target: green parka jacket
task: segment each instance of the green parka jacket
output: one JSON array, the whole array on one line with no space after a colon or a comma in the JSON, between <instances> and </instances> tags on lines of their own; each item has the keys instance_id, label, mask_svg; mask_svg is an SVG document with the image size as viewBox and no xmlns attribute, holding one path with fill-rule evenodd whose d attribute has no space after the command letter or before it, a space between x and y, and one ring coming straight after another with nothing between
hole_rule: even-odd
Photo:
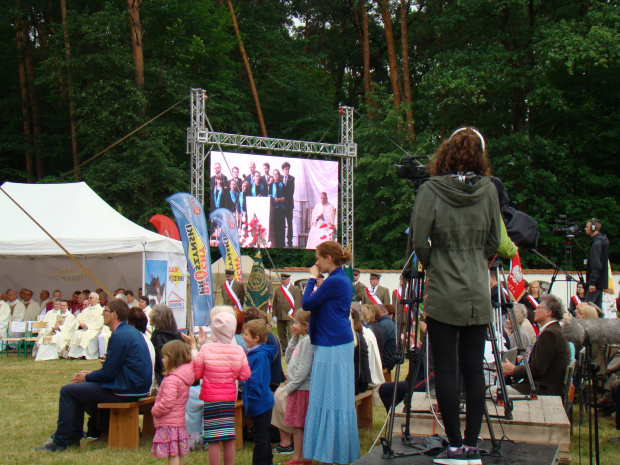
<instances>
[{"instance_id":1,"label":"green parka jacket","mask_svg":"<svg viewBox=\"0 0 620 465\"><path fill-rule=\"evenodd\" d=\"M496 189L488 177L470 176L464 183L457 175L433 176L421 186L416 196L412 218L414 251L427 272L426 285L425 311L427 316L443 323L460 326L489 324L493 319L489 283L487 258L493 256L500 244L502 222Z\"/></svg>"}]
</instances>

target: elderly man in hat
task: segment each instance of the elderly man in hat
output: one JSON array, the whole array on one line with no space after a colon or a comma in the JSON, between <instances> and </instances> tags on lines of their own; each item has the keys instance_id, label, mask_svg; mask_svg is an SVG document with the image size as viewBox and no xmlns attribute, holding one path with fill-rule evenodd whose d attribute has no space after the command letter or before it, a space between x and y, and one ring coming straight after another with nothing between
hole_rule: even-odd
<instances>
[{"instance_id":1,"label":"elderly man in hat","mask_svg":"<svg viewBox=\"0 0 620 465\"><path fill-rule=\"evenodd\" d=\"M242 283L234 279L235 270L229 269L225 269L225 275L226 279L221 288L223 299L223 304L229 306L236 308L241 311L243 310L243 304L245 296L245 291Z\"/></svg>"},{"instance_id":2,"label":"elderly man in hat","mask_svg":"<svg viewBox=\"0 0 620 465\"><path fill-rule=\"evenodd\" d=\"M282 284L280 289L275 291L272 302L273 315L277 318L277 325L279 338L282 352L285 352L288 345L288 342L292 335L291 327L293 323L295 310L301 309L302 303L302 294L300 289L295 286L290 284L290 274L285 273L280 274Z\"/></svg>"},{"instance_id":3,"label":"elderly man in hat","mask_svg":"<svg viewBox=\"0 0 620 465\"><path fill-rule=\"evenodd\" d=\"M389 290L384 287L379 285L379 281L381 277L381 275L377 273L371 273L369 281L370 285L367 287L363 293L362 300L362 305L366 304L373 305L384 305L390 303L390 297Z\"/></svg>"}]
</instances>

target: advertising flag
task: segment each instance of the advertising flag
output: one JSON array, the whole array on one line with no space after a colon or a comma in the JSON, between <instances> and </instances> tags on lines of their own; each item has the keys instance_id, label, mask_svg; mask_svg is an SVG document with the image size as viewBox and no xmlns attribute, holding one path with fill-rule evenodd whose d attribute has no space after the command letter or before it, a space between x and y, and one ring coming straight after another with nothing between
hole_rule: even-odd
<instances>
[{"instance_id":1,"label":"advertising flag","mask_svg":"<svg viewBox=\"0 0 620 465\"><path fill-rule=\"evenodd\" d=\"M210 220L217 224L220 228L219 245L219 249L224 261L226 269L233 269L235 272L235 279L241 282L243 278L242 273L241 258L237 225L233 214L228 209L222 208L217 208L210 216Z\"/></svg>"},{"instance_id":2,"label":"advertising flag","mask_svg":"<svg viewBox=\"0 0 620 465\"><path fill-rule=\"evenodd\" d=\"M183 246L187 258L188 270L190 277L194 322L196 326L210 325L210 312L213 307L213 294L211 264L207 225L203 209L197 199L188 193L177 193L166 199L169 203L175 216L180 233Z\"/></svg>"},{"instance_id":3,"label":"advertising flag","mask_svg":"<svg viewBox=\"0 0 620 465\"><path fill-rule=\"evenodd\" d=\"M508 280L508 289L512 297L513 301L519 302L525 293L525 285L522 272L521 265L520 257L518 253L511 260L510 270L510 274Z\"/></svg>"},{"instance_id":4,"label":"advertising flag","mask_svg":"<svg viewBox=\"0 0 620 465\"><path fill-rule=\"evenodd\" d=\"M268 281L265 272L260 251L260 249L255 256L254 261L248 282L246 290L245 307L255 307L259 309L269 303L269 296Z\"/></svg>"},{"instance_id":5,"label":"advertising flag","mask_svg":"<svg viewBox=\"0 0 620 465\"><path fill-rule=\"evenodd\" d=\"M166 216L159 214L152 216L148 221L155 226L159 234L165 236L172 238L172 239L181 240L179 231L174 221Z\"/></svg>"}]
</instances>

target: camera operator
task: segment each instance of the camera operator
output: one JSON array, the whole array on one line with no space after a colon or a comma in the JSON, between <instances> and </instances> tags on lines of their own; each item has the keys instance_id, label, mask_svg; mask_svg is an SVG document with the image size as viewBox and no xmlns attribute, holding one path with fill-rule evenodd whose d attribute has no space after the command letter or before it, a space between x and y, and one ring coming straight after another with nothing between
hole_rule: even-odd
<instances>
[{"instance_id":1,"label":"camera operator","mask_svg":"<svg viewBox=\"0 0 620 465\"><path fill-rule=\"evenodd\" d=\"M585 302L592 302L602 309L602 291L608 287L608 254L609 242L607 236L601 233L601 221L595 218L591 218L587 223L585 232L590 238L590 248L587 261L586 270L586 278L587 282L586 287L587 293L585 297Z\"/></svg>"},{"instance_id":2,"label":"camera operator","mask_svg":"<svg viewBox=\"0 0 620 465\"><path fill-rule=\"evenodd\" d=\"M436 393L450 447L434 459L435 464L480 463L477 441L482 422L485 398L485 381L483 371L483 358L488 324L493 321L487 264L487 258L493 255L500 245L502 221L496 189L489 179L489 164L482 135L474 128L460 128L440 146L432 160L430 170L431 178L421 186L416 196L412 219L413 245L416 255L427 270L425 309L431 351L434 362ZM457 370L457 346L461 371L464 378L467 405L465 437L463 441L460 429L458 388L455 382Z\"/></svg>"}]
</instances>

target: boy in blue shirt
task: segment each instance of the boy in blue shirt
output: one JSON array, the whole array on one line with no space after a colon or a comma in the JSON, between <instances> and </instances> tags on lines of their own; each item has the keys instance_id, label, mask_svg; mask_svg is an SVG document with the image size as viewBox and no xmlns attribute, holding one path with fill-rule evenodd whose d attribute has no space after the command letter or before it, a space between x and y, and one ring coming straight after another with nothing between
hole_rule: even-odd
<instances>
[{"instance_id":1,"label":"boy in blue shirt","mask_svg":"<svg viewBox=\"0 0 620 465\"><path fill-rule=\"evenodd\" d=\"M246 415L252 419L253 427L253 439L255 444L252 465L272 465L273 457L270 438L270 430L272 411L274 404L274 398L269 386L271 377L271 362L275 356L278 349L274 346L265 344L269 333L268 327L263 319L248 321L244 327L243 338L248 349L247 359L252 372L249 379L243 383L243 399Z\"/></svg>"}]
</instances>

